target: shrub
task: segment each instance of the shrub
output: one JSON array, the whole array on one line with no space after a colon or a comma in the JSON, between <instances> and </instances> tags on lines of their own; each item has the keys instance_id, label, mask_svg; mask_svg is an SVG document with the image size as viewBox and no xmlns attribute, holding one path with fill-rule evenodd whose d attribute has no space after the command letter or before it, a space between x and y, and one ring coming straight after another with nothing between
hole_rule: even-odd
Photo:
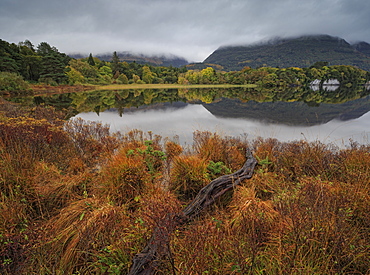
<instances>
[{"instance_id":1,"label":"shrub","mask_svg":"<svg viewBox=\"0 0 370 275\"><path fill-rule=\"evenodd\" d=\"M29 169L37 161L43 160L49 162L53 162L61 167L66 168L71 157L75 155L71 141L65 131L60 126L56 126L44 119L39 120L31 118L11 118L0 121L0 142L2 142L5 147L7 152L11 155L14 167L18 167L18 169ZM62 157L63 155L69 157Z\"/></svg>"},{"instance_id":2,"label":"shrub","mask_svg":"<svg viewBox=\"0 0 370 275\"><path fill-rule=\"evenodd\" d=\"M74 147L85 164L91 167L96 166L103 157L106 157L113 153L118 147L119 143L118 139L114 136L110 134L109 125L104 125L98 122L85 121L81 118L77 118L69 121L64 125L64 129L72 140Z\"/></svg>"},{"instance_id":3,"label":"shrub","mask_svg":"<svg viewBox=\"0 0 370 275\"><path fill-rule=\"evenodd\" d=\"M21 76L15 73L5 72L0 72L0 91L17 92L25 91L28 89L28 85L23 79Z\"/></svg>"}]
</instances>

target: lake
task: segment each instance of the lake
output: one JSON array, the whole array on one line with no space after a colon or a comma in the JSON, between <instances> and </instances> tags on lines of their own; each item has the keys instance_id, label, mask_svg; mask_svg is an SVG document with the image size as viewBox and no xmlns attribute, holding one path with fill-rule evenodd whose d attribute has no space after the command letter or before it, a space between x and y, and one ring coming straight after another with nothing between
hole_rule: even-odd
<instances>
[{"instance_id":1,"label":"lake","mask_svg":"<svg viewBox=\"0 0 370 275\"><path fill-rule=\"evenodd\" d=\"M87 120L108 123L112 131L126 132L135 129L150 131L163 137L174 138L178 139L181 144L191 144L193 132L197 130L216 132L225 136L246 137L251 140L257 137L270 138L275 138L281 141L292 141L296 140L319 141L343 147L353 142L369 145L370 131L370 91L363 87L355 88L347 88L331 87L327 89L316 89L302 88L261 90L242 88L219 89L215 88L199 89L115 90L83 92L32 98L35 104L53 105L57 108L67 108L71 111L70 119L79 117Z\"/></svg>"},{"instance_id":2,"label":"lake","mask_svg":"<svg viewBox=\"0 0 370 275\"><path fill-rule=\"evenodd\" d=\"M170 91L169 95L177 94L180 98L172 98L156 101L157 95L167 91L128 91L116 91L115 101L116 107L101 110L95 106L95 112L82 112L75 116L88 120L108 123L113 131L127 132L132 129L139 129L170 138L177 137L182 144L192 144L192 133L197 130L216 132L222 135L246 137L252 139L257 137L270 138L275 138L281 141L291 141L295 140L318 141L325 143L331 143L342 148L352 142L357 142L361 144L369 144L370 132L370 97L365 90L359 92L347 91L314 91L306 91L307 94L293 95L294 91L280 91L275 95L276 99L272 98L270 90L266 99L266 91L259 92L241 89L232 91L219 90L215 89L211 90L198 89L193 91ZM123 107L119 107L117 103L120 93L124 93L127 101L134 104L127 104ZM142 97L144 104L139 103L138 97ZM310 97L315 99L310 101L304 100ZM252 95L250 99L246 98L246 94ZM131 101L130 96L137 100Z\"/></svg>"},{"instance_id":3,"label":"lake","mask_svg":"<svg viewBox=\"0 0 370 275\"><path fill-rule=\"evenodd\" d=\"M145 131L151 131L164 137L172 137L177 136L182 144L191 144L192 140L192 133L196 130L205 130L219 133L223 135L234 136L246 136L251 139L260 136L266 138L276 138L281 141L290 141L303 139L309 141L314 141L318 140L324 143L333 143L341 147L347 144L352 140L362 144L369 144L370 111L360 117L348 120L342 120L338 117L325 123L311 126L303 125L289 125L282 123L266 122L262 116L261 119L251 118L243 118L223 117L212 114L206 107L201 104L187 104L181 107L175 104L162 106L158 109L140 110L127 112L119 116L115 110L108 110L99 114L93 112L83 113L76 116L91 121L97 121L110 124L111 130L116 131L126 132L132 129L139 129Z\"/></svg>"}]
</instances>

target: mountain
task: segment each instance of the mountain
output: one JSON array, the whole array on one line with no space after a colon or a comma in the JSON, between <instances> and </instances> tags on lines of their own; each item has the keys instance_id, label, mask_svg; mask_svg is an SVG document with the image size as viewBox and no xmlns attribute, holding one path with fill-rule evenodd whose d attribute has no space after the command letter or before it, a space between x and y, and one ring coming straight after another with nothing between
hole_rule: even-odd
<instances>
[{"instance_id":1,"label":"mountain","mask_svg":"<svg viewBox=\"0 0 370 275\"><path fill-rule=\"evenodd\" d=\"M264 66L285 68L283 67L308 67L319 61L324 61L329 62L329 65L352 65L370 71L370 44L364 42L360 42L352 45L343 39L326 35L315 35L313 36L304 36L296 38L288 38L284 39L278 38L263 43L241 46L227 46L221 47L215 51L200 64L195 64L194 67L201 66L214 65L222 66L224 70L228 71L233 70L239 70L247 66L254 68Z\"/></svg>"},{"instance_id":2,"label":"mountain","mask_svg":"<svg viewBox=\"0 0 370 275\"><path fill-rule=\"evenodd\" d=\"M359 43L355 43L353 46L356 50L365 54L369 56L370 56L370 44L365 42L357 42Z\"/></svg>"},{"instance_id":3,"label":"mountain","mask_svg":"<svg viewBox=\"0 0 370 275\"><path fill-rule=\"evenodd\" d=\"M184 58L172 55L153 56L141 54L136 54L129 52L117 52L118 58L119 56L120 61L124 62L125 61L129 63L131 62L135 62L139 64L146 64L156 66L164 66L169 67L167 66L179 67L187 65L188 61ZM103 61L112 61L112 54L99 54L95 56L93 56L98 58ZM79 54L70 55L70 57L78 59L79 58L86 58L87 56Z\"/></svg>"}]
</instances>

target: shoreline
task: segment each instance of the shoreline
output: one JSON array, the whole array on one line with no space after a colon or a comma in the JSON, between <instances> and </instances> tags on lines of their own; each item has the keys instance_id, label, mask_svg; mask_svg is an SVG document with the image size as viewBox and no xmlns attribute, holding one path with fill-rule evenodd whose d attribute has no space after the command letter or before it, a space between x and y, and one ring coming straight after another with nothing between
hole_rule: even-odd
<instances>
[{"instance_id":1,"label":"shoreline","mask_svg":"<svg viewBox=\"0 0 370 275\"><path fill-rule=\"evenodd\" d=\"M44 85L30 85L30 88L34 95L51 94L88 91L113 90L140 89L184 89L207 88L255 88L259 85L251 84L238 85L226 84L197 84L191 85L169 84L110 84L108 85L60 85L56 86Z\"/></svg>"}]
</instances>

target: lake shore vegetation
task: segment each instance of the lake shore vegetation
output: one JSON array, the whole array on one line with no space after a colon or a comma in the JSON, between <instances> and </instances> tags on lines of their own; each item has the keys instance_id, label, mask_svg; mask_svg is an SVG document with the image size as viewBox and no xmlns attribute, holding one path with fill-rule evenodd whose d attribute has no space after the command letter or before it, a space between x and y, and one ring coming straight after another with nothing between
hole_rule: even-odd
<instances>
[{"instance_id":1,"label":"lake shore vegetation","mask_svg":"<svg viewBox=\"0 0 370 275\"><path fill-rule=\"evenodd\" d=\"M358 98L369 92L363 86L370 81L370 73L352 66L331 65L322 61L305 68L244 67L239 71L223 71L212 66L200 69L165 67L123 62L114 52L110 62L93 57L73 59L44 41L35 47L29 40L16 44L0 40L0 93L10 96L18 94L41 95L45 93L57 94L47 99L37 98L38 104L27 102L29 97L7 101L0 97L0 274L127 274L135 257L145 248L153 233L169 235L166 253L156 266L160 274L368 274L370 253L370 146L353 143L343 148L319 142L296 141L282 142L271 138L250 140L245 137L229 137L206 131L194 131L192 145L182 146L175 137L162 137L154 133L133 129L125 133L110 131L109 125L77 119L68 120L77 111L93 109L96 113L111 108L122 109L166 101L198 101L209 103L227 95L246 101L264 102L277 100L302 101L310 104L343 102L349 98ZM225 194L192 221L172 230L170 221L163 218L184 210L203 187L216 178L237 171L244 163L249 149L258 161L253 177ZM340 87L335 93L322 88L324 84L337 79ZM318 90L295 89L309 86L314 82Z\"/></svg>"},{"instance_id":2,"label":"lake shore vegetation","mask_svg":"<svg viewBox=\"0 0 370 275\"><path fill-rule=\"evenodd\" d=\"M144 85L153 85L160 88L169 85L188 85L199 87L206 85L255 85L267 88L306 86L316 80L322 85L327 81L335 79L344 87L363 85L370 80L370 73L353 66L343 65L336 65L330 66L329 62L320 61L313 64L309 67L301 68L294 67L282 68L263 67L253 68L247 66L238 71L223 71L216 66L212 66L201 69L194 69L184 66L179 68L148 65L134 62L121 62L115 51L112 56L111 61L103 61L91 55L87 58L75 59L68 56L46 42L42 42L36 47L28 40L15 44L0 40L0 93L32 93L33 89L37 91L41 87L72 86L85 87L84 89L93 89L92 86L102 90L101 86L122 85L120 89L127 89L129 84L133 87Z\"/></svg>"},{"instance_id":3,"label":"lake shore vegetation","mask_svg":"<svg viewBox=\"0 0 370 275\"><path fill-rule=\"evenodd\" d=\"M163 274L367 274L369 270L370 246L370 146L353 143L344 149L318 142L295 141L286 143L273 139L248 139L223 136L217 133L194 131L192 146L183 147L174 139L134 130L124 133L110 133L108 125L78 119L65 121L65 112L41 105L31 108L0 99L0 274L126 274L130 269L133 257L142 251L158 224L163 225L163 217L169 213L177 213L189 204L199 190L213 179L239 170L245 161L246 150L251 150L258 162L253 177L226 194L189 224L177 228L171 236L167 255L158 266L158 273Z\"/></svg>"}]
</instances>

